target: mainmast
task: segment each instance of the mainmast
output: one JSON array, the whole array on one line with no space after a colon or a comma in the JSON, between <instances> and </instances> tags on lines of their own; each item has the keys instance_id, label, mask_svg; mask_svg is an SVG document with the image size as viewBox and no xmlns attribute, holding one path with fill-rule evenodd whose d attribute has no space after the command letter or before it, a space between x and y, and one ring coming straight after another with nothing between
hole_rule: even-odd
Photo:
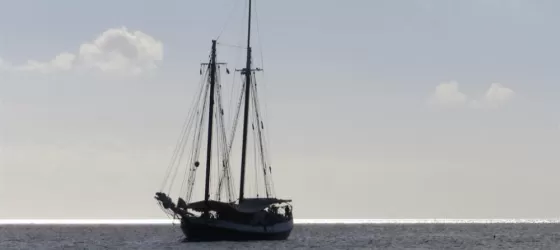
<instances>
[{"instance_id":1,"label":"mainmast","mask_svg":"<svg viewBox=\"0 0 560 250\"><path fill-rule=\"evenodd\" d=\"M212 40L212 49L210 63L210 80L209 113L208 130L207 153L206 165L205 192L205 202L208 202L210 195L210 176L211 164L212 142L213 129L214 103L214 96L216 68L216 40Z\"/></svg>"},{"instance_id":2,"label":"mainmast","mask_svg":"<svg viewBox=\"0 0 560 250\"><path fill-rule=\"evenodd\" d=\"M245 84L244 117L242 145L241 167L240 188L239 202L241 202L244 198L245 172L246 164L246 157L248 125L249 109L249 103L251 90L251 80L252 76L251 67L251 49L250 45L251 37L251 14L252 0L249 0L248 17L248 22L247 45L247 50L246 67L241 71L245 76Z\"/></svg>"}]
</instances>

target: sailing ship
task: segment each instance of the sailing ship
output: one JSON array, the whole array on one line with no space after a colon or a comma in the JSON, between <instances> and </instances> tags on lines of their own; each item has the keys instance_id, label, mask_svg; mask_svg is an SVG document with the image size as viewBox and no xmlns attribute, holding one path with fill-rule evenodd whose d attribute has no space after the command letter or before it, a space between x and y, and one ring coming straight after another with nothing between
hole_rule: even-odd
<instances>
[{"instance_id":1,"label":"sailing ship","mask_svg":"<svg viewBox=\"0 0 560 250\"><path fill-rule=\"evenodd\" d=\"M265 135L263 118L260 112L255 73L263 70L252 66L251 25L252 0L248 0L248 20L246 50L246 60L244 68L238 70L244 83L238 100L237 111L234 116L230 138L226 137L220 79L221 68L227 64L217 62L217 40L212 40L209 62L201 64L201 74L203 78L199 87L198 95L194 99L194 104L186 121L162 187L155 197L161 208L175 219L180 219L180 224L187 241L223 241L284 240L288 238L293 228L293 221L291 200L277 198L274 194L271 173L272 169L269 160ZM265 192L264 197L246 195L246 171L248 163L248 138L250 127L252 131L255 156L255 171L260 171ZM239 194L236 198L230 164L230 159L241 106L243 106L243 120L241 154ZM187 143L192 146L186 164L185 178L181 186L182 193L175 204L169 195L183 157ZM198 169L201 164L198 158L205 145L206 152L204 180L204 199L191 201ZM211 197L211 176L217 177L214 198ZM202 135L207 132L206 143L202 143ZM219 171L213 172L213 166ZM226 73L230 73L226 66Z\"/></svg>"}]
</instances>

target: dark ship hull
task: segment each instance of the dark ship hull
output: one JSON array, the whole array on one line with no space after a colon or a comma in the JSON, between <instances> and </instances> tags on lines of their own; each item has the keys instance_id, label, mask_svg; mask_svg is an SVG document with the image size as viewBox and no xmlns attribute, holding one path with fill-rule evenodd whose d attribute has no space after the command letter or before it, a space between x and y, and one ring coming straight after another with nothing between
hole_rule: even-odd
<instances>
[{"instance_id":1,"label":"dark ship hull","mask_svg":"<svg viewBox=\"0 0 560 250\"><path fill-rule=\"evenodd\" d=\"M293 228L293 218L285 221L267 225L254 225L242 223L238 223L216 219L205 219L198 217L188 217L181 220L181 228L188 241L263 241L286 240L289 236Z\"/></svg>"}]
</instances>

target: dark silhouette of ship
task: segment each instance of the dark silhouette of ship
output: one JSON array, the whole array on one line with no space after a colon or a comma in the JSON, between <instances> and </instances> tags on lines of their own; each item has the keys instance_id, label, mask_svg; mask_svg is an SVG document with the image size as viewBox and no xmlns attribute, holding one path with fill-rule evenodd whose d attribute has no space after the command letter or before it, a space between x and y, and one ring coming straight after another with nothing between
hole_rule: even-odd
<instances>
[{"instance_id":1,"label":"dark silhouette of ship","mask_svg":"<svg viewBox=\"0 0 560 250\"><path fill-rule=\"evenodd\" d=\"M246 49L246 63L244 68L237 70L243 77L244 82L234 118L231 136L227 138L224 124L219 72L225 63L217 63L216 40L212 40L211 52L209 62L201 64L202 81L190 113L184 127L161 191L156 193L155 198L167 213L181 221L181 228L188 241L219 241L284 240L288 238L293 228L293 221L291 200L274 197L271 173L262 117L260 113L255 74L261 68L252 68L251 29L251 0L248 2L248 29ZM252 132L255 155L256 170L262 171L265 193L264 197L245 197L245 189L248 135L250 128ZM236 199L230 166L230 155L237 123L241 109L243 105L243 133L242 138L239 194ZM178 198L176 204L163 190L168 186L170 191L178 169L173 168L174 164L179 165L187 144L191 145L191 151L188 155L187 172L188 177L181 186L186 194ZM204 148L202 134L207 134L206 143L205 182L204 200L190 202L198 168L200 152ZM218 176L215 197L210 196L210 181L212 176ZM219 171L212 173L213 162ZM226 67L226 73L230 73ZM223 197L224 192L227 197Z\"/></svg>"}]
</instances>

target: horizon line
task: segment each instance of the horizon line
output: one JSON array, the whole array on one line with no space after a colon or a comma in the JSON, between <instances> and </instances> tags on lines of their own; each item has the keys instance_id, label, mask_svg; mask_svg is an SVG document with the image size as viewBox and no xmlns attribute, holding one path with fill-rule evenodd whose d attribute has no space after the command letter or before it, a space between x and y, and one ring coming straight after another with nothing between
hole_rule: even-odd
<instances>
[{"instance_id":1,"label":"horizon line","mask_svg":"<svg viewBox=\"0 0 560 250\"><path fill-rule=\"evenodd\" d=\"M294 224L553 224L560 223L560 219L294 219ZM179 224L181 220L165 219L0 219L0 225L166 225Z\"/></svg>"}]
</instances>

